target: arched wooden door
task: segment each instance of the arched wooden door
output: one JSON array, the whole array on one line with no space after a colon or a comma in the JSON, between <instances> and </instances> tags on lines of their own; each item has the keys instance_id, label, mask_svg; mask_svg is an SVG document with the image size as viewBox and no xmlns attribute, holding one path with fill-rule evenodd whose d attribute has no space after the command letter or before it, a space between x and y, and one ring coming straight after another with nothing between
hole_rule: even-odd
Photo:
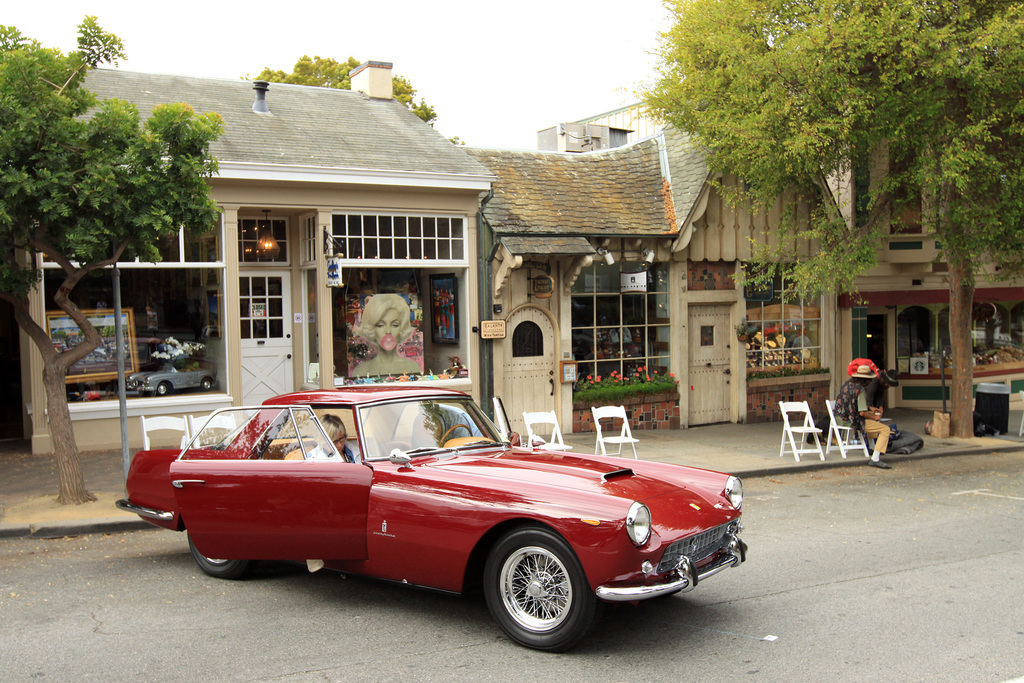
<instances>
[{"instance_id":1,"label":"arched wooden door","mask_svg":"<svg viewBox=\"0 0 1024 683\"><path fill-rule=\"evenodd\" d=\"M525 306L512 312L507 322L508 335L505 346L503 381L504 390L502 398L513 430L525 435L525 427L522 416L523 412L557 410L556 343L557 338L553 322L543 310L534 306Z\"/></svg>"}]
</instances>

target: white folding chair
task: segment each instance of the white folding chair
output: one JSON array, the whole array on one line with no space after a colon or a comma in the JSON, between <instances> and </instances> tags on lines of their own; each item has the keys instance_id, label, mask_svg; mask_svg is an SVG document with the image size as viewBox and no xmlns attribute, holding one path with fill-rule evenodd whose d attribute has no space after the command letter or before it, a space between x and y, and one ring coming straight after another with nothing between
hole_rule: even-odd
<instances>
[{"instance_id":1,"label":"white folding chair","mask_svg":"<svg viewBox=\"0 0 1024 683\"><path fill-rule=\"evenodd\" d=\"M522 412L528 435L526 445L530 447L537 447L550 450L567 450L568 446L564 443L561 430L558 424L556 412L552 410L547 412ZM534 425L551 425L551 437L546 439L535 432Z\"/></svg>"},{"instance_id":2,"label":"white folding chair","mask_svg":"<svg viewBox=\"0 0 1024 683\"><path fill-rule=\"evenodd\" d=\"M1020 426L1018 436L1024 436L1024 415L1023 413ZM1022 409L1024 409L1024 390L1020 390L1019 392L1022 402Z\"/></svg>"},{"instance_id":3,"label":"white folding chair","mask_svg":"<svg viewBox=\"0 0 1024 683\"><path fill-rule=\"evenodd\" d=\"M143 446L143 450L149 450L151 447L150 433L156 431L176 431L182 434L179 447L184 448L190 439L190 433L188 424L185 418L181 417L165 416L148 417L140 416Z\"/></svg>"},{"instance_id":4,"label":"white folding chair","mask_svg":"<svg viewBox=\"0 0 1024 683\"><path fill-rule=\"evenodd\" d=\"M825 401L831 423L825 450L827 455L834 444L839 450L843 458L847 458L847 451L861 450L866 457L870 457L865 436L850 426L843 426L838 424L834 413L834 402L830 400Z\"/></svg>"},{"instance_id":5,"label":"white folding chair","mask_svg":"<svg viewBox=\"0 0 1024 683\"><path fill-rule=\"evenodd\" d=\"M605 444L618 444L618 450L616 455L621 455L622 445L628 442L633 450L634 457L638 459L635 444L640 441L632 436L624 406L614 406L592 407L593 418L597 433L597 437L595 449L595 454L600 450L601 455L607 455ZM621 419L622 425L619 436L604 436L601 424L601 419Z\"/></svg>"},{"instance_id":6,"label":"white folding chair","mask_svg":"<svg viewBox=\"0 0 1024 683\"><path fill-rule=\"evenodd\" d=\"M815 426L807 401L797 402L780 401L778 405L783 418L784 428L780 450L780 457L784 456L786 452L787 442L796 461L800 462L800 455L817 453L822 460L826 459L821 446L819 436L823 431ZM814 445L805 444L805 440L808 435L813 436ZM802 421L797 422L802 414Z\"/></svg>"}]
</instances>

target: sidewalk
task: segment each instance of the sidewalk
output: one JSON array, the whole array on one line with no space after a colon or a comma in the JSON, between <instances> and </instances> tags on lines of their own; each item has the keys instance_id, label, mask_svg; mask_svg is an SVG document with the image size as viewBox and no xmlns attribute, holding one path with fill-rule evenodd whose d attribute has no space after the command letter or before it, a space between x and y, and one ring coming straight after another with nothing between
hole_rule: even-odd
<instances>
[{"instance_id":1,"label":"sidewalk","mask_svg":"<svg viewBox=\"0 0 1024 683\"><path fill-rule=\"evenodd\" d=\"M28 536L46 538L154 527L134 515L117 510L113 502L123 496L123 467L121 451L84 452L81 457L86 486L99 499L95 502L73 506L60 506L55 503L58 477L55 459L51 456L32 456L25 441L0 441L0 537ZM722 424L679 430L634 431L634 436L640 439L637 449L640 458L722 471L746 478L832 467L867 467L865 458L852 456L844 460L835 449L822 461L816 456L803 456L799 463L790 455L779 457L782 423ZM896 409L886 413L903 429L924 437L924 447L913 455L888 455L885 460L898 469L900 462L923 458L963 455L999 450L1024 452L1024 439L1016 436L1021 417L1021 411L1011 411L1009 421L1010 433L998 437L962 439L936 439L924 434L924 424L933 416L931 411ZM594 434L565 434L565 442L580 453L594 453ZM872 476L886 476L886 471L870 468Z\"/></svg>"}]
</instances>

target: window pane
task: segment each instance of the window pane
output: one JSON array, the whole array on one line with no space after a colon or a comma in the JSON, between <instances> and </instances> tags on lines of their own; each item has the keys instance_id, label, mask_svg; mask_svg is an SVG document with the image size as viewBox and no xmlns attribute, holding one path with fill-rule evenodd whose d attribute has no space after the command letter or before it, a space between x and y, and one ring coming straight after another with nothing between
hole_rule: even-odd
<instances>
[{"instance_id":1,"label":"window pane","mask_svg":"<svg viewBox=\"0 0 1024 683\"><path fill-rule=\"evenodd\" d=\"M596 297L596 322L598 326L616 325L620 324L621 296L602 296Z\"/></svg>"}]
</instances>

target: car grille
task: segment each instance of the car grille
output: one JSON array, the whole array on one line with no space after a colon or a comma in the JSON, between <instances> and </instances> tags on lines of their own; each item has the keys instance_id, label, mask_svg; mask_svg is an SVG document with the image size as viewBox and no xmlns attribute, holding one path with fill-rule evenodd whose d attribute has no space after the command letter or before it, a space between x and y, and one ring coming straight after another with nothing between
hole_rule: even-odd
<instances>
[{"instance_id":1,"label":"car grille","mask_svg":"<svg viewBox=\"0 0 1024 683\"><path fill-rule=\"evenodd\" d=\"M734 523L730 522L725 524L674 542L666 549L658 566L658 572L665 573L676 567L681 557L685 555L696 565L727 545L730 535L729 531Z\"/></svg>"}]
</instances>

